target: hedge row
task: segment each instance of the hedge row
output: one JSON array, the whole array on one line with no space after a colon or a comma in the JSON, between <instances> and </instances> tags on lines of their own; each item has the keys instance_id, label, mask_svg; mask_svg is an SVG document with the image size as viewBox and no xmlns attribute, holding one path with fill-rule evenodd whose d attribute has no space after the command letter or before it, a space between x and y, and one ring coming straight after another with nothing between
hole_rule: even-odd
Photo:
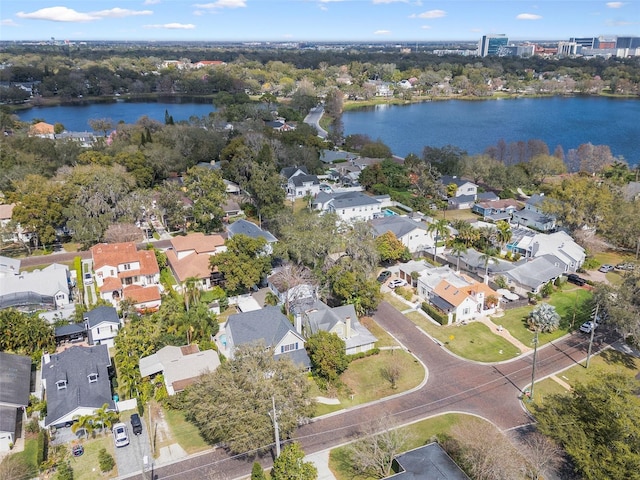
<instances>
[{"instance_id":1,"label":"hedge row","mask_svg":"<svg viewBox=\"0 0 640 480\"><path fill-rule=\"evenodd\" d=\"M380 349L376 347L372 349L365 352L360 352L355 354L349 355L348 354L348 358L350 362L358 359L367 358L365 357L376 355L380 353Z\"/></svg>"},{"instance_id":2,"label":"hedge row","mask_svg":"<svg viewBox=\"0 0 640 480\"><path fill-rule=\"evenodd\" d=\"M422 302L422 308L429 316L442 325L448 325L448 317L444 315L426 302Z\"/></svg>"},{"instance_id":3,"label":"hedge row","mask_svg":"<svg viewBox=\"0 0 640 480\"><path fill-rule=\"evenodd\" d=\"M38 432L37 447L36 458L38 467L44 462L47 458L48 454L48 434L46 430L43 429Z\"/></svg>"}]
</instances>

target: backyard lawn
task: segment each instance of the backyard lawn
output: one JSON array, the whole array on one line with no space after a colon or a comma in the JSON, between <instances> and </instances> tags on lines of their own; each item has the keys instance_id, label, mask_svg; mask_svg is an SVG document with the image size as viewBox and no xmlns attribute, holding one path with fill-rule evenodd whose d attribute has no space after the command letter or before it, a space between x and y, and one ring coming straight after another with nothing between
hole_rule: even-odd
<instances>
[{"instance_id":1,"label":"backyard lawn","mask_svg":"<svg viewBox=\"0 0 640 480\"><path fill-rule=\"evenodd\" d=\"M189 454L196 453L211 448L201 436L196 426L185 419L184 413L178 410L164 408L164 418L169 426L172 439L166 444L177 443ZM159 442L156 446L156 452L162 447L166 446L164 442Z\"/></svg>"},{"instance_id":2,"label":"backyard lawn","mask_svg":"<svg viewBox=\"0 0 640 480\"><path fill-rule=\"evenodd\" d=\"M411 450L430 443L435 436L443 436L448 434L453 426L473 417L461 414L445 414L408 425L400 428L407 434L407 440L403 447L403 451ZM329 467L337 480L374 480L370 477L365 477L355 474L352 468L352 463L350 460L347 447L343 446L331 450L329 460Z\"/></svg>"},{"instance_id":3,"label":"backyard lawn","mask_svg":"<svg viewBox=\"0 0 640 480\"><path fill-rule=\"evenodd\" d=\"M478 220L480 217L472 212L471 209L463 209L459 210L444 210L446 211L438 210L436 211L432 210L428 213L436 219L441 219L443 218L450 222L457 220L465 220L467 221Z\"/></svg>"},{"instance_id":4,"label":"backyard lawn","mask_svg":"<svg viewBox=\"0 0 640 480\"><path fill-rule=\"evenodd\" d=\"M440 342L453 353L467 359L483 362L493 362L511 359L521 354L520 350L505 339L496 335L484 324L477 322L472 322L466 325L439 326L430 321L419 312L409 312L406 316L419 327Z\"/></svg>"}]
</instances>

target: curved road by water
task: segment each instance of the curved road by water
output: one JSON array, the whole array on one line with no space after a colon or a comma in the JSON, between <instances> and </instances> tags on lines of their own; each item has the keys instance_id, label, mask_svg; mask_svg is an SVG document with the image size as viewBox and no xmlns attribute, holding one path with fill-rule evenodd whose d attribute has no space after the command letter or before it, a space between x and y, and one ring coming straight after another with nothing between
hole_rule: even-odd
<instances>
[{"instance_id":1,"label":"curved road by water","mask_svg":"<svg viewBox=\"0 0 640 480\"><path fill-rule=\"evenodd\" d=\"M300 428L295 436L307 455L356 439L376 419L387 416L398 426L445 412L461 412L482 416L504 430L512 429L531 423L531 418L522 408L519 398L524 388L531 382L532 354L498 364L479 364L455 357L423 333L407 318L387 303L383 301L373 317L382 327L393 335L429 368L428 382L419 390L387 400L383 400L320 418ZM252 463L241 458L230 458L220 449L156 469L157 479L200 478L236 478L250 474ZM587 356L588 336L572 334L538 349L536 368L537 380L583 361ZM599 332L593 350L594 354L609 345Z\"/></svg>"}]
</instances>

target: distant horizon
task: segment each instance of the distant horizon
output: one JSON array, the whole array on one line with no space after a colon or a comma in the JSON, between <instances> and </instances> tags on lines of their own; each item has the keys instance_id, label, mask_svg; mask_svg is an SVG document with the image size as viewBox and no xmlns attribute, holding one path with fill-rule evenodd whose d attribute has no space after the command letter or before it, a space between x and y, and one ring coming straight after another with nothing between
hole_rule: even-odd
<instances>
[{"instance_id":1,"label":"distant horizon","mask_svg":"<svg viewBox=\"0 0 640 480\"><path fill-rule=\"evenodd\" d=\"M53 3L47 0L3 0L0 16L1 41L45 42L55 37L56 41L93 42L151 42L330 43L477 42L483 35L504 34L513 42L530 41L567 40L571 37L637 36L640 29L640 3L635 0L617 1L595 0L538 0L532 4L507 0L425 0L212 0L205 3L180 0L62 0Z\"/></svg>"}]
</instances>

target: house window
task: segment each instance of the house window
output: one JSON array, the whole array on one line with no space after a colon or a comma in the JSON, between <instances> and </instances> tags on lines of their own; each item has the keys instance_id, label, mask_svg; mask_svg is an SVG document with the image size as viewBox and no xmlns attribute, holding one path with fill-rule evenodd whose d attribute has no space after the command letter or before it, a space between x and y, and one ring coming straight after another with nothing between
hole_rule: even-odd
<instances>
[{"instance_id":1,"label":"house window","mask_svg":"<svg viewBox=\"0 0 640 480\"><path fill-rule=\"evenodd\" d=\"M90 383L96 383L98 380L98 374L96 373L92 373L88 375L89 384Z\"/></svg>"},{"instance_id":2,"label":"house window","mask_svg":"<svg viewBox=\"0 0 640 480\"><path fill-rule=\"evenodd\" d=\"M59 390L66 389L67 387L67 381L65 380L60 380L56 382L57 389Z\"/></svg>"},{"instance_id":3,"label":"house window","mask_svg":"<svg viewBox=\"0 0 640 480\"><path fill-rule=\"evenodd\" d=\"M470 313L470 308L467 308L463 309L463 315L469 315Z\"/></svg>"},{"instance_id":4,"label":"house window","mask_svg":"<svg viewBox=\"0 0 640 480\"><path fill-rule=\"evenodd\" d=\"M130 264L124 264L123 267L124 270L130 270L131 268Z\"/></svg>"},{"instance_id":5,"label":"house window","mask_svg":"<svg viewBox=\"0 0 640 480\"><path fill-rule=\"evenodd\" d=\"M281 346L281 353L285 353L290 351L294 351L298 349L298 342L294 342L296 343Z\"/></svg>"}]
</instances>

